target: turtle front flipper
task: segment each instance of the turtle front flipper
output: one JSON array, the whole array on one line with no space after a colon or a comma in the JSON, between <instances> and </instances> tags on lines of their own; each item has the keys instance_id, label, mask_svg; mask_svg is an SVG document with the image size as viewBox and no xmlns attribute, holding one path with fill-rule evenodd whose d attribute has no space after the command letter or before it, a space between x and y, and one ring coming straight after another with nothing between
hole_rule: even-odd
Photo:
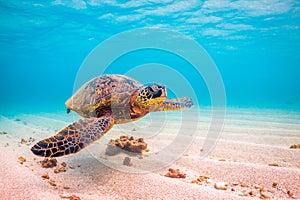
<instances>
[{"instance_id":1,"label":"turtle front flipper","mask_svg":"<svg viewBox=\"0 0 300 200\"><path fill-rule=\"evenodd\" d=\"M192 107L193 105L193 103L191 99L186 97L182 98L172 99L168 99L161 104L159 105L155 105L151 106L150 111L153 112L163 111L178 110L188 109Z\"/></svg>"},{"instance_id":2,"label":"turtle front flipper","mask_svg":"<svg viewBox=\"0 0 300 200\"><path fill-rule=\"evenodd\" d=\"M66 155L80 151L82 149L98 139L111 129L114 124L114 119L108 116L104 116L100 118L90 118L82 119L68 126L59 132L55 135L49 138L44 139L35 144L30 150L36 155L46 157L57 157Z\"/></svg>"}]
</instances>

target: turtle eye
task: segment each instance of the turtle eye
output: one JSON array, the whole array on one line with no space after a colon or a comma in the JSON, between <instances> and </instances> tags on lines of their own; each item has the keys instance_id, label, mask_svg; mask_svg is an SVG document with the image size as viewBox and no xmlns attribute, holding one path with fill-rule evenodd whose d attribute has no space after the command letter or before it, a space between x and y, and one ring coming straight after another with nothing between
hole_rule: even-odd
<instances>
[{"instance_id":1,"label":"turtle eye","mask_svg":"<svg viewBox=\"0 0 300 200\"><path fill-rule=\"evenodd\" d=\"M157 90L159 91L154 92L153 97L154 98L160 97L162 95L162 91L161 90Z\"/></svg>"}]
</instances>

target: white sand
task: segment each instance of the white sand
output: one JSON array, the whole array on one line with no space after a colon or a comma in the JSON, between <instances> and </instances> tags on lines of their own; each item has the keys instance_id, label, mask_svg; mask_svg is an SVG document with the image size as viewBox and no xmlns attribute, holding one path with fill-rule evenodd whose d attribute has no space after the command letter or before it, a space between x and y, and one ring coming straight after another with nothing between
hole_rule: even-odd
<instances>
[{"instance_id":1,"label":"white sand","mask_svg":"<svg viewBox=\"0 0 300 200\"><path fill-rule=\"evenodd\" d=\"M300 113L275 110L230 109L227 114L221 137L217 142L211 153L203 158L201 152L208 131L211 114L204 110L198 120L193 114L184 118L181 125L181 120L175 112L171 113L167 116L158 114L153 115L138 122L115 127L103 138L94 144L74 155L58 158L58 163L65 162L76 167L57 174L51 169L41 168L39 162L42 158L34 156L30 150L32 144L20 144L21 138L27 139L32 137L38 140L53 134L74 120L79 118L75 115L70 116L63 113L24 114L8 118L0 116L0 131L7 131L7 135L0 135L0 178L0 199L61 199L61 195L75 195L83 199L244 199L250 196L249 192L253 192L252 199L259 199L261 195L259 189L264 188L264 194L273 199L293 199L300 198L300 149L289 149L290 145L300 143ZM150 152L141 159L135 156L131 157L133 166L129 167L122 165L125 154L110 156L105 155L106 144L111 138L115 138L125 133L140 137L144 137L149 146ZM186 179L176 179L162 176L167 173L168 168L177 168L187 174ZM52 186L40 177L43 173L48 173L51 179L55 179L57 187ZM227 182L229 185L227 190L218 190L213 187L216 182ZM209 180L201 185L190 182L201 176L209 176ZM19 155L25 157L27 161L22 165L18 162ZM191 137L193 125L198 121L196 133ZM133 172L156 169L147 173L127 173L126 171ZM268 166L272 163L276 163L280 166ZM279 183L276 187L272 187L272 183ZM114 166L118 171L107 166ZM241 183L248 186L242 188ZM64 185L71 189L63 189ZM182 126L181 133L177 132ZM130 131L135 127L137 131ZM182 151L189 146L187 151ZM237 186L232 185L237 182Z\"/></svg>"}]
</instances>

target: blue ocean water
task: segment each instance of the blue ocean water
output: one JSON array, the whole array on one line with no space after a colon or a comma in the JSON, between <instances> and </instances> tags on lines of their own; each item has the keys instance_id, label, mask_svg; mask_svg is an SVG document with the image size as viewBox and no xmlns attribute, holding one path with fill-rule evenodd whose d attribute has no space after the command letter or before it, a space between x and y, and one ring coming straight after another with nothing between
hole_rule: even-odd
<instances>
[{"instance_id":1,"label":"blue ocean water","mask_svg":"<svg viewBox=\"0 0 300 200\"><path fill-rule=\"evenodd\" d=\"M226 91L226 105L237 107L258 107L300 109L300 88L299 84L300 66L300 5L299 0L255 0L251 1L239 0L200 1L194 0L179 1L165 0L142 1L86 0L25 1L17 0L8 1L0 0L0 28L1 32L0 41L0 89L1 93L0 106L1 114L8 111L23 112L30 110L45 111L62 110L66 99L72 95L74 83L81 65L91 51L104 41L124 31L140 28L158 28L175 31L188 37L199 43L211 57L220 72ZM167 77L167 72L160 71L158 64L180 69L180 73L190 82L191 87L198 87L196 104L207 105L211 104L210 95L204 80L200 78L194 79L188 76L195 72L190 70L189 63L179 57L163 52L151 49L133 52L122 56L111 64L111 73L123 73L137 66L157 63L152 69L150 65L144 69L145 77L149 78L149 71L157 71L157 76L152 74L153 79L160 76L163 83L163 77ZM174 78L175 85L173 91L184 91L185 87ZM117 51L119 43L114 46ZM105 59L99 55L99 60Z\"/></svg>"}]
</instances>

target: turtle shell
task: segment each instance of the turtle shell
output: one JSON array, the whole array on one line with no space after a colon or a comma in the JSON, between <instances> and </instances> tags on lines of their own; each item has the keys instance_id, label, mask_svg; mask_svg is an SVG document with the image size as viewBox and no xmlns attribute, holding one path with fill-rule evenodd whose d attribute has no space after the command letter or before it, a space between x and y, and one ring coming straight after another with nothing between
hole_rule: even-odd
<instances>
[{"instance_id":1,"label":"turtle shell","mask_svg":"<svg viewBox=\"0 0 300 200\"><path fill-rule=\"evenodd\" d=\"M73 110L79 114L84 117L99 117L107 113L111 112L111 106L118 107L122 107L129 103L132 93L138 89L143 86L139 82L129 77L123 75L111 74L107 74L95 78L91 80L86 83L69 99L65 103L68 109Z\"/></svg>"}]
</instances>

